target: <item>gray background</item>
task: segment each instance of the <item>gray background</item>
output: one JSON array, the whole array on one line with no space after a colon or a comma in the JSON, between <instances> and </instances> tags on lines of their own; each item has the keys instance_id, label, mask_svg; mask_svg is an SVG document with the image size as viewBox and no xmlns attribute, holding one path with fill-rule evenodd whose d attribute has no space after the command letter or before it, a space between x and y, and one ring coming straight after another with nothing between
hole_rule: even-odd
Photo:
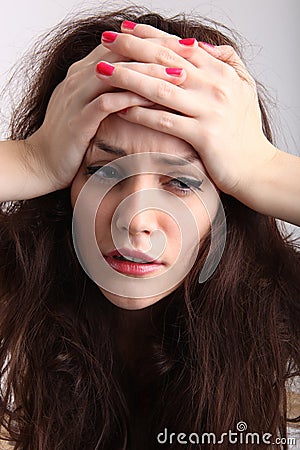
<instances>
[{"instance_id":1,"label":"gray background","mask_svg":"<svg viewBox=\"0 0 300 450\"><path fill-rule=\"evenodd\" d=\"M276 104L272 111L275 119L277 133L276 138L277 144L281 150L300 155L300 92L299 85L300 53L299 49L300 39L300 0L246 0L215 0L207 1L187 0L183 2L167 0L163 3L159 0L147 1L136 0L134 4L146 6L151 9L169 14L174 14L180 12L195 13L215 19L236 30L244 37L244 54L248 63L248 67L257 79L264 83ZM1 54L0 73L0 89L2 89L9 76L9 69L21 58L24 51L33 44L37 36L53 26L68 15L83 10L100 7L107 9L112 9L128 5L131 3L115 1L105 2L90 0L79 2L75 0L29 0L25 2L18 0L14 2L6 2L1 8L0 49ZM6 130L6 120L9 116L9 105L1 104L1 120L0 135L4 138ZM295 229L295 231L300 238L300 229Z\"/></svg>"}]
</instances>

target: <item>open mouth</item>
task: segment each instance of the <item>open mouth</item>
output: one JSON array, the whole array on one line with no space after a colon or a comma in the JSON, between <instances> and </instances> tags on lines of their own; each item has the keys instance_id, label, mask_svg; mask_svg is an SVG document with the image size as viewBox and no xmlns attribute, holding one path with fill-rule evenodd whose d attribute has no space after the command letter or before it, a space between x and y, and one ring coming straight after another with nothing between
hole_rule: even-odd
<instances>
[{"instance_id":1,"label":"open mouth","mask_svg":"<svg viewBox=\"0 0 300 450\"><path fill-rule=\"evenodd\" d=\"M121 255L114 255L113 258L117 260L130 262L142 264L152 264L153 262L146 261L138 258L130 257L125 257Z\"/></svg>"},{"instance_id":2,"label":"open mouth","mask_svg":"<svg viewBox=\"0 0 300 450\"><path fill-rule=\"evenodd\" d=\"M115 270L126 275L139 276L146 275L157 271L162 268L164 264L157 260L152 259L149 255L139 251L131 251L127 249L121 249L120 251L116 250L111 252L107 255L105 257L106 262ZM124 253L127 256L123 256Z\"/></svg>"}]
</instances>

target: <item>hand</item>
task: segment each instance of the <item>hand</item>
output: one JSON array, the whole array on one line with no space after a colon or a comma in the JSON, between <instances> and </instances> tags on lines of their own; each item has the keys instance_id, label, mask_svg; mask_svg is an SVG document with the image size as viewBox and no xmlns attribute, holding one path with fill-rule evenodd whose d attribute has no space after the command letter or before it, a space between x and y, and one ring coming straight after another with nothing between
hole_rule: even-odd
<instances>
[{"instance_id":1,"label":"hand","mask_svg":"<svg viewBox=\"0 0 300 450\"><path fill-rule=\"evenodd\" d=\"M263 132L255 82L234 50L226 45L210 49L204 44L188 46L180 45L178 39L159 32L160 43L130 34L118 34L116 39L110 43L103 41L103 45L126 58L141 62L139 70L136 64L134 70L117 65L111 76L97 75L110 86L131 91L171 110L179 111L182 115L166 111L137 107L130 108L122 117L127 120L176 136L190 143L199 154L209 174L217 186L225 192L238 197L240 191L244 193L256 174L275 157L276 149L267 140ZM178 87L165 79L165 67L183 69L184 80ZM149 37L145 30L149 29L149 33L153 33L152 28L145 25L138 25L133 33L140 29L143 36ZM152 72L161 73L160 79L151 76ZM216 58L224 58L226 62Z\"/></svg>"},{"instance_id":2,"label":"hand","mask_svg":"<svg viewBox=\"0 0 300 450\"><path fill-rule=\"evenodd\" d=\"M65 80L57 86L50 100L43 124L32 136L25 140L0 142L0 200L22 200L38 196L68 186L77 172L86 151L101 122L107 115L133 105L142 105L146 106L152 103L131 92L119 92L97 77L94 68L99 59L114 62L127 59L110 51L100 45L87 56L70 67ZM176 84L183 80L184 76L172 80ZM151 40L158 42L160 38L157 37ZM159 71L156 76L161 76Z\"/></svg>"},{"instance_id":3,"label":"hand","mask_svg":"<svg viewBox=\"0 0 300 450\"><path fill-rule=\"evenodd\" d=\"M94 66L99 59L105 59L112 62L121 61L119 56L99 45L88 56L72 65L69 69L66 77L56 88L52 94L42 126L24 142L25 146L24 157L27 170L31 171L35 180L34 191L36 195L63 188L69 185L76 174L91 140L95 134L102 120L112 113L134 105L146 106L152 103L132 92L116 92L106 83L95 76Z\"/></svg>"}]
</instances>

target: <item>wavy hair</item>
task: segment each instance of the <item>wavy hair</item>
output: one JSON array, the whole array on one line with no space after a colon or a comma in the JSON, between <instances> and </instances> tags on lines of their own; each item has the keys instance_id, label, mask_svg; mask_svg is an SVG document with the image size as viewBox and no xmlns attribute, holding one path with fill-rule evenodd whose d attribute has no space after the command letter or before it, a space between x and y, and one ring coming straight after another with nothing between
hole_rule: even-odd
<instances>
[{"instance_id":1,"label":"wavy hair","mask_svg":"<svg viewBox=\"0 0 300 450\"><path fill-rule=\"evenodd\" d=\"M147 335L147 347L134 377L124 371L124 362L115 342L117 331L114 318L118 308L109 302L81 268L73 249L71 231L72 212L69 188L26 201L3 205L0 215L0 372L1 377L0 416L3 438L13 441L15 449L30 450L153 449L161 447L155 437L165 429L175 433L214 433L218 436L235 428L239 421L245 421L250 431L285 437L287 421L300 419L287 416L286 381L300 373L299 341L300 255L289 241L281 236L274 219L255 212L228 195L221 194L227 222L227 239L224 253L215 273L202 285L197 278L210 244L208 235L193 268L176 291L148 309L150 316L159 306L163 312ZM205 19L178 15L168 19L142 8L132 7L115 12L100 13L62 23L39 42L30 60L26 60L27 75L23 99L13 112L10 139L25 139L41 126L52 91L64 79L71 64L85 56L101 42L101 33L106 30L120 30L120 24L125 19L152 25L169 33L215 44L230 44L239 52L235 38L227 28ZM264 133L272 142L271 130L259 85L258 89ZM197 445L188 442L184 448L213 449L212 441ZM255 450L257 444L240 442L234 448ZM183 448L174 440L166 446L171 449ZM278 445L273 448L287 449L287 444ZM267 444L260 443L259 449L270 448ZM224 443L221 448L225 449L231 446Z\"/></svg>"}]
</instances>

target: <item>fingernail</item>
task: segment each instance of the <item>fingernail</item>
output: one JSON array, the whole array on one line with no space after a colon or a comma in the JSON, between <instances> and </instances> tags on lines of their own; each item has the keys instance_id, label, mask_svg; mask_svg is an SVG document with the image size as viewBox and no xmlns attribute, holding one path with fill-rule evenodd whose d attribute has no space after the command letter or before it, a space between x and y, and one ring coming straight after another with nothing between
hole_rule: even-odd
<instances>
[{"instance_id":1,"label":"fingernail","mask_svg":"<svg viewBox=\"0 0 300 450\"><path fill-rule=\"evenodd\" d=\"M123 109L117 112L120 114L126 114L127 113L129 108L125 108Z\"/></svg>"},{"instance_id":2,"label":"fingernail","mask_svg":"<svg viewBox=\"0 0 300 450\"><path fill-rule=\"evenodd\" d=\"M183 69L181 68L166 68L165 71L168 75L174 76L178 76L178 77L182 75Z\"/></svg>"},{"instance_id":3,"label":"fingernail","mask_svg":"<svg viewBox=\"0 0 300 450\"><path fill-rule=\"evenodd\" d=\"M195 45L193 44L197 41L196 40L195 38L187 38L179 40L179 44L189 46Z\"/></svg>"},{"instance_id":4,"label":"fingernail","mask_svg":"<svg viewBox=\"0 0 300 450\"><path fill-rule=\"evenodd\" d=\"M114 66L109 64L105 62L99 62L96 67L96 69L98 73L103 75L110 76L113 74L115 68Z\"/></svg>"},{"instance_id":5,"label":"fingernail","mask_svg":"<svg viewBox=\"0 0 300 450\"><path fill-rule=\"evenodd\" d=\"M124 28L132 30L136 27L137 24L134 22L126 20L124 20L121 25Z\"/></svg>"},{"instance_id":6,"label":"fingernail","mask_svg":"<svg viewBox=\"0 0 300 450\"><path fill-rule=\"evenodd\" d=\"M211 47L216 47L212 44L207 42L201 41L200 42L200 43L206 46Z\"/></svg>"},{"instance_id":7,"label":"fingernail","mask_svg":"<svg viewBox=\"0 0 300 450\"><path fill-rule=\"evenodd\" d=\"M111 43L115 41L118 35L118 33L109 31L106 31L102 33L102 41L106 42L107 43Z\"/></svg>"}]
</instances>

